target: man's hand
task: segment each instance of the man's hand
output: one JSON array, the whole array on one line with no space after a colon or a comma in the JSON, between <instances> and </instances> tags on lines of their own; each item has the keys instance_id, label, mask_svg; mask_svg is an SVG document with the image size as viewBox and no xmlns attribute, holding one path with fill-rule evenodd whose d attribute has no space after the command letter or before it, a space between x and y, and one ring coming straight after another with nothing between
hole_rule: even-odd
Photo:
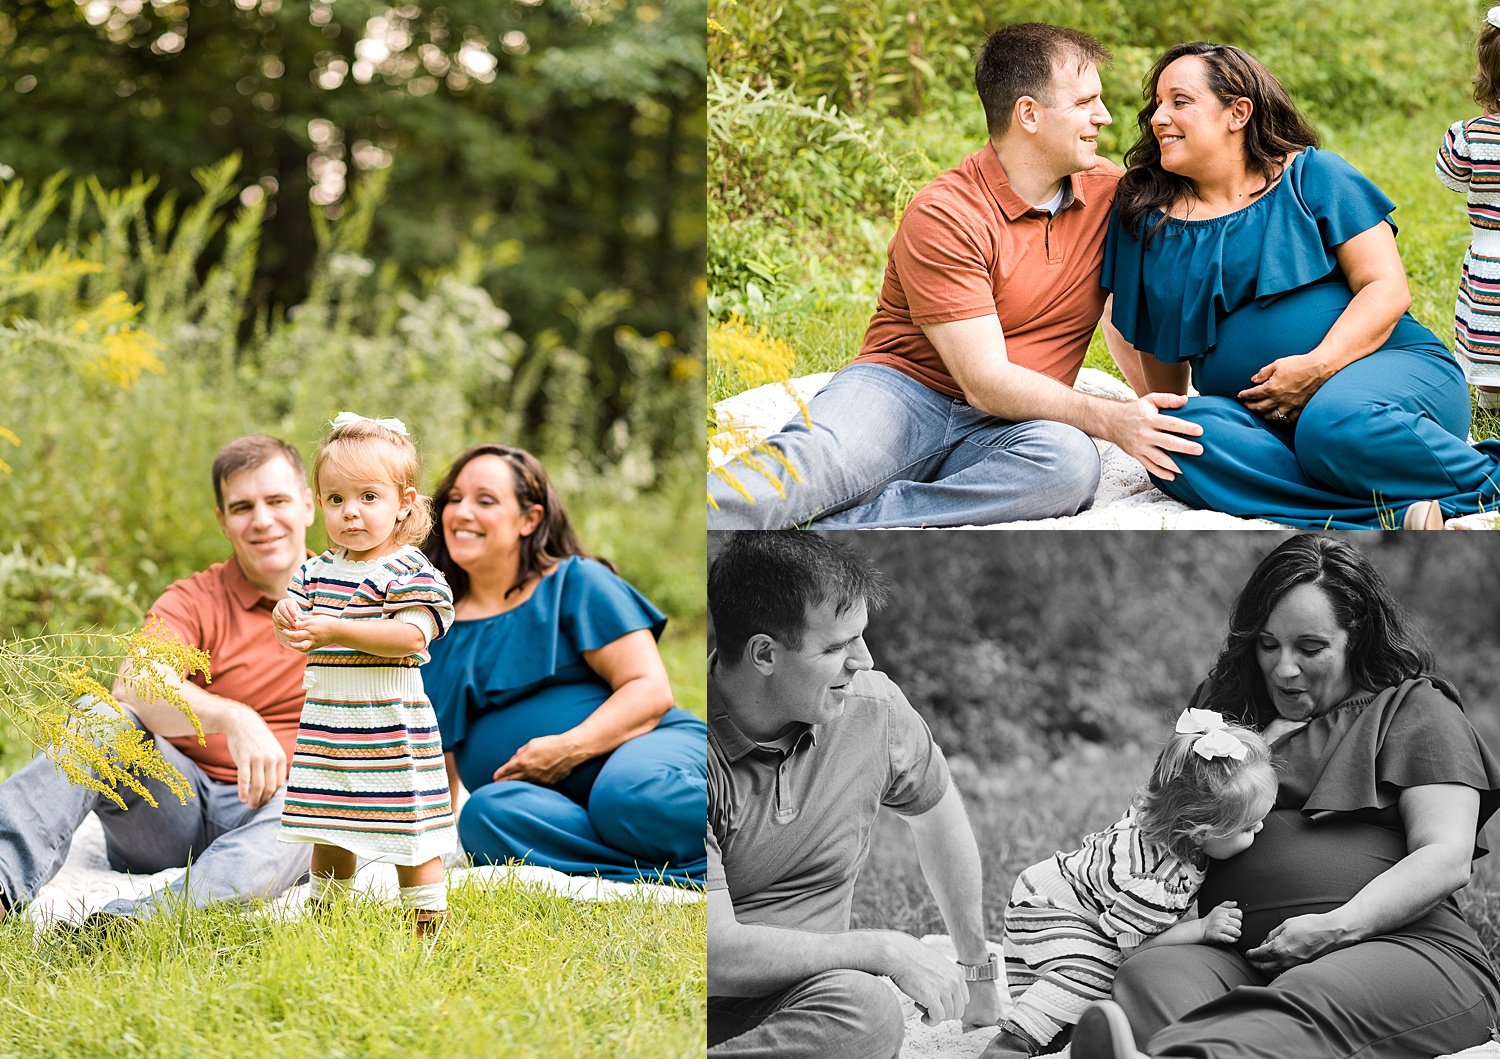
<instances>
[{"instance_id":1,"label":"man's hand","mask_svg":"<svg viewBox=\"0 0 1500 1059\"><path fill-rule=\"evenodd\" d=\"M258 713L246 707L236 712L234 719L225 729L229 754L237 767L238 799L255 809L264 805L287 780L288 762L281 744Z\"/></svg>"},{"instance_id":2,"label":"man's hand","mask_svg":"<svg viewBox=\"0 0 1500 1059\"><path fill-rule=\"evenodd\" d=\"M1205 917L1199 921L1202 926L1203 942L1208 944L1233 943L1241 937L1242 912L1234 902L1225 902L1218 905Z\"/></svg>"},{"instance_id":3,"label":"man's hand","mask_svg":"<svg viewBox=\"0 0 1500 1059\"><path fill-rule=\"evenodd\" d=\"M968 1000L962 1015L962 1029L968 1030L980 1027L998 1025L1001 1017L998 984L995 980L966 982L968 990Z\"/></svg>"},{"instance_id":4,"label":"man's hand","mask_svg":"<svg viewBox=\"0 0 1500 1059\"><path fill-rule=\"evenodd\" d=\"M1129 455L1139 461L1151 474L1166 480L1173 480L1180 471L1171 454L1198 455L1203 451L1202 445L1190 439L1202 434L1203 428L1198 424L1163 414L1162 410L1182 407L1187 401L1187 396L1165 393L1152 393L1130 402L1122 402L1115 413L1109 438Z\"/></svg>"},{"instance_id":5,"label":"man's hand","mask_svg":"<svg viewBox=\"0 0 1500 1059\"><path fill-rule=\"evenodd\" d=\"M961 969L953 960L909 935L894 931L889 934L890 945L889 974L895 984L923 1010L923 1022L928 1025L936 1025L946 1020L959 1018L965 1011L969 1000L968 989Z\"/></svg>"}]
</instances>

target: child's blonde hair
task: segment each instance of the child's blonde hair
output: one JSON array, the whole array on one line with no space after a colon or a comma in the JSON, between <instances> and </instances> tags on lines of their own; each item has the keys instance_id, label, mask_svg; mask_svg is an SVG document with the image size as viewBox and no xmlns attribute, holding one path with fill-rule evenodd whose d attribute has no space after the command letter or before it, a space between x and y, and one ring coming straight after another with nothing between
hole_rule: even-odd
<instances>
[{"instance_id":1,"label":"child's blonde hair","mask_svg":"<svg viewBox=\"0 0 1500 1059\"><path fill-rule=\"evenodd\" d=\"M1482 25L1476 44L1478 70L1473 81L1473 99L1487 113L1500 113L1500 29L1486 20Z\"/></svg>"},{"instance_id":2,"label":"child's blonde hair","mask_svg":"<svg viewBox=\"0 0 1500 1059\"><path fill-rule=\"evenodd\" d=\"M1240 725L1226 724L1221 730L1239 741L1248 751L1241 761L1227 755L1205 758L1193 750L1202 733L1175 733L1159 753L1149 781L1137 791L1134 801L1140 830L1144 839L1165 846L1179 860L1190 861L1203 840L1229 837L1253 826L1275 798L1278 784L1268 747L1261 735Z\"/></svg>"},{"instance_id":3,"label":"child's blonde hair","mask_svg":"<svg viewBox=\"0 0 1500 1059\"><path fill-rule=\"evenodd\" d=\"M314 492L320 503L322 496L320 481L324 469L332 469L348 477L391 481L400 492L409 487L419 491L405 518L398 520L394 534L394 541L401 545L419 545L428 537L433 525L430 498L421 495L419 488L420 461L415 445L408 436L372 419L361 419L334 427L321 444L314 461L312 475Z\"/></svg>"}]
</instances>

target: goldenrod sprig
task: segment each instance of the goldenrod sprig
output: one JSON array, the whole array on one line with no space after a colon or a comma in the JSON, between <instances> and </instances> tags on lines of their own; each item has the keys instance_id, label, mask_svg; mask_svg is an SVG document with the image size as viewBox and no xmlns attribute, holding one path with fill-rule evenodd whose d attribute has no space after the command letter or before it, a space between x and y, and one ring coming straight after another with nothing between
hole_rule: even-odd
<instances>
[{"instance_id":1,"label":"goldenrod sprig","mask_svg":"<svg viewBox=\"0 0 1500 1059\"><path fill-rule=\"evenodd\" d=\"M169 702L191 721L201 744L205 740L199 720L169 674L209 674L208 654L181 642L160 622L151 618L143 629L124 635L97 633L52 633L0 643L0 712L24 738L44 753L71 782L95 791L126 809L118 789L125 786L153 807L158 804L143 781L155 779L182 802L194 795L181 773L160 755L151 736L129 721L125 711L96 674L115 667L122 649L127 663L122 670L122 684L141 700ZM91 707L87 695L115 713Z\"/></svg>"}]
</instances>

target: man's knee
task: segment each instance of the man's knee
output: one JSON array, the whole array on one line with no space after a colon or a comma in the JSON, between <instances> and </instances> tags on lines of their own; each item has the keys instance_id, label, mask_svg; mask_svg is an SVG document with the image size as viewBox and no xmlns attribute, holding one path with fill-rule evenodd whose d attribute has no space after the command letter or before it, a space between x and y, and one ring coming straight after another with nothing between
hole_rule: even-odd
<instances>
[{"instance_id":1,"label":"man's knee","mask_svg":"<svg viewBox=\"0 0 1500 1059\"><path fill-rule=\"evenodd\" d=\"M899 1054L904 1036L904 1021L899 995L886 980L864 972L852 970L827 972L811 982L807 1002L815 1005L829 1016L828 1052L832 1055L868 1056L872 1059L889 1059Z\"/></svg>"},{"instance_id":2,"label":"man's knee","mask_svg":"<svg viewBox=\"0 0 1500 1059\"><path fill-rule=\"evenodd\" d=\"M1033 461L1046 468L1049 479L1049 491L1065 504L1071 502L1075 511L1085 510L1093 503L1101 478L1101 462L1097 445L1085 432L1067 424L1044 420L1031 422L1026 444L1026 453Z\"/></svg>"}]
</instances>

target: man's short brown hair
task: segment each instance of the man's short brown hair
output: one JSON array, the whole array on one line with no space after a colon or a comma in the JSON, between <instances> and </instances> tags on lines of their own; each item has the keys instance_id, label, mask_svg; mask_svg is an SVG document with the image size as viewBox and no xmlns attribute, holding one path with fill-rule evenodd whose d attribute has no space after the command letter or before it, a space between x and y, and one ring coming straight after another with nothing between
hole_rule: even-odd
<instances>
[{"instance_id":1,"label":"man's short brown hair","mask_svg":"<svg viewBox=\"0 0 1500 1059\"><path fill-rule=\"evenodd\" d=\"M276 437L260 434L241 437L225 445L216 456L212 466L212 476L216 508L223 512L223 483L230 477L243 471L255 469L278 457L285 458L305 483L306 471L302 458L296 449Z\"/></svg>"},{"instance_id":2,"label":"man's short brown hair","mask_svg":"<svg viewBox=\"0 0 1500 1059\"><path fill-rule=\"evenodd\" d=\"M1023 23L1005 27L991 34L982 45L976 58L975 86L985 111L988 131L993 137L1002 134L1009 128L1015 103L1025 95L1051 106L1054 68L1070 60L1079 67L1107 65L1112 55L1093 36L1077 30L1040 23Z\"/></svg>"}]
</instances>

